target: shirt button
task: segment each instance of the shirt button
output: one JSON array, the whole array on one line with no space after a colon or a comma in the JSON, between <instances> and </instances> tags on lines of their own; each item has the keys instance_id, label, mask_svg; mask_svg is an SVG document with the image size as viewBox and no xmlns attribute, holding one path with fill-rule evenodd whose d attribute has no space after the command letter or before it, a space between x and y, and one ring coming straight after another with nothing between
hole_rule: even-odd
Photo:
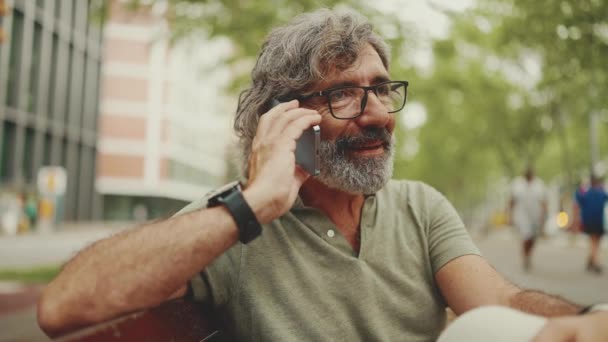
<instances>
[{"instance_id":1,"label":"shirt button","mask_svg":"<svg viewBox=\"0 0 608 342\"><path fill-rule=\"evenodd\" d=\"M335 234L334 230L331 229L327 231L327 236L331 238L332 238L336 235Z\"/></svg>"}]
</instances>

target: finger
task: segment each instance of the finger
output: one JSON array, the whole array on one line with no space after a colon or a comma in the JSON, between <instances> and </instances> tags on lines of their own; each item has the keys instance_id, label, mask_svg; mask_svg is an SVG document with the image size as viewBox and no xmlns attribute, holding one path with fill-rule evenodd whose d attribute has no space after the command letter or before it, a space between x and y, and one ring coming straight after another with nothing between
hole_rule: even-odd
<instances>
[{"instance_id":1,"label":"finger","mask_svg":"<svg viewBox=\"0 0 608 342\"><path fill-rule=\"evenodd\" d=\"M269 112L277 112L275 111L283 112L287 111L291 109L298 108L299 106L299 100L295 99L287 102L283 102L273 107Z\"/></svg>"},{"instance_id":2,"label":"finger","mask_svg":"<svg viewBox=\"0 0 608 342\"><path fill-rule=\"evenodd\" d=\"M271 108L266 112L261 114L258 123L258 131L263 130L274 121L275 117L289 110L294 109L299 107L299 100L291 100L293 101L285 102L281 103Z\"/></svg>"},{"instance_id":3,"label":"finger","mask_svg":"<svg viewBox=\"0 0 608 342\"><path fill-rule=\"evenodd\" d=\"M321 120L321 116L318 114L316 115L299 117L299 118L291 122L289 126L284 129L282 134L285 139L296 140L301 137L304 131L315 125L319 124Z\"/></svg>"},{"instance_id":4,"label":"finger","mask_svg":"<svg viewBox=\"0 0 608 342\"><path fill-rule=\"evenodd\" d=\"M263 113L260 119L260 120L264 119L266 121L272 121L273 117L281 116L283 112L284 113L293 109L299 108L299 101L297 100L292 100L292 101L280 103L277 105L273 107L265 113Z\"/></svg>"},{"instance_id":5,"label":"finger","mask_svg":"<svg viewBox=\"0 0 608 342\"><path fill-rule=\"evenodd\" d=\"M534 337L533 342L553 342L570 341L574 338L576 334L574 330L570 329L570 327L566 325L561 324L557 324L554 322L550 322L545 324L539 333Z\"/></svg>"},{"instance_id":6,"label":"finger","mask_svg":"<svg viewBox=\"0 0 608 342\"><path fill-rule=\"evenodd\" d=\"M295 121L302 117L319 115L317 114L319 113L315 110L303 108L298 107L282 112L275 116L269 117L272 121L268 124L268 128L276 131L281 132L291 125Z\"/></svg>"}]
</instances>

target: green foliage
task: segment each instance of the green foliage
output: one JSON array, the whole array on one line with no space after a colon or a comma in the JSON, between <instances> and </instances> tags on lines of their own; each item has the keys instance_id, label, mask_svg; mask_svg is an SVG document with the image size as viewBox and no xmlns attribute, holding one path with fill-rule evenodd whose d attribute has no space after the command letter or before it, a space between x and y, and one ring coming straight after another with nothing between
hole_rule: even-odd
<instances>
[{"instance_id":1,"label":"green foliage","mask_svg":"<svg viewBox=\"0 0 608 342\"><path fill-rule=\"evenodd\" d=\"M608 61L605 57L608 53L608 3L596 0L568 1L550 1L496 0L484 3L478 13L497 23L493 31L497 38L492 46L507 56L516 56L525 51L533 51L541 57L542 77L539 82L531 91L542 96L545 100L535 105L528 105L534 110L551 118L555 125L548 131L547 146L561 145L562 168L549 173L554 175L560 172L572 173L578 170L587 168L590 163L589 148L589 113L602 111L608 103L603 93L608 86ZM600 144L600 150L606 151L606 140L604 136ZM512 8L510 12L502 13L495 9L504 7ZM542 157L543 163L552 164L548 154ZM605 131L605 123L598 130Z\"/></svg>"},{"instance_id":2,"label":"green foliage","mask_svg":"<svg viewBox=\"0 0 608 342\"><path fill-rule=\"evenodd\" d=\"M12 281L24 283L47 283L51 281L59 272L61 268L57 265L47 266L37 267L25 269L4 269L0 270L0 281Z\"/></svg>"},{"instance_id":3,"label":"green foliage","mask_svg":"<svg viewBox=\"0 0 608 342\"><path fill-rule=\"evenodd\" d=\"M282 0L260 1L224 0L183 0L153 1L131 0L128 4L130 8L136 9L156 3L166 3L165 17L169 23L173 41L183 39L192 34L202 34L210 39L221 38L229 38L233 43L233 49L231 57L226 60L226 64L235 64L254 59L258 54L265 37L273 28L284 23L298 14L320 8L333 8L337 6L347 6L358 10L365 14L374 21L380 23L385 30L393 33L387 39L395 47L393 54L398 56L408 27L395 17L387 16L371 7L368 1L360 0L343 1L335 0ZM250 81L247 74L236 74L229 90L236 93Z\"/></svg>"},{"instance_id":4,"label":"green foliage","mask_svg":"<svg viewBox=\"0 0 608 342\"><path fill-rule=\"evenodd\" d=\"M107 17L108 13L108 9L109 3L103 0L92 0L90 4L89 15L93 22L100 26L104 23ZM59 4L55 5L58 6Z\"/></svg>"},{"instance_id":5,"label":"green foliage","mask_svg":"<svg viewBox=\"0 0 608 342\"><path fill-rule=\"evenodd\" d=\"M597 0L528 1L524 0L491 0L478 2L478 6L463 13L445 12L452 19L452 29L448 38L433 42L433 67L429 70L419 70L411 66L407 57L409 52L416 47L418 36L395 15L388 15L375 10L372 3L361 0L351 0L347 4L367 15L393 46L392 77L411 81L408 101L424 104L427 115L426 125L415 129L398 128L398 147L400 152L416 141L419 153L412 155L397 153L395 177L419 179L436 186L461 208L470 208L487 197L489 186L501 178L519 175L527 164L534 164L539 174L547 180L561 178L567 187L576 182L576 175L590 165L589 114L598 111L608 122L607 97L604 93L608 83L608 3ZM225 0L168 0L165 14L175 41L194 33L204 34L210 38L227 37L234 43L234 51L227 64L254 60L266 34L273 28L299 13L321 7L331 7L345 3L337 0L259 1ZM231 90L236 92L249 82L247 74L236 74ZM600 134L600 151L608 150L608 135ZM130 5L141 6L141 1L133 0ZM605 121L599 131L606 132Z\"/></svg>"},{"instance_id":6,"label":"green foliage","mask_svg":"<svg viewBox=\"0 0 608 342\"><path fill-rule=\"evenodd\" d=\"M464 13L450 14L453 22L451 34L447 39L435 42L433 48L434 67L431 75L418 73L409 77L415 90L409 100L424 102L428 116L427 124L418 131L420 151L414 158L397 162L399 176L423 179L440 188L462 208L468 203L482 201L486 186L502 176L512 177L522 171L526 164L534 164L539 174L547 180L561 179L564 186L570 187L578 180L577 176L590 165L589 114L595 111L606 117L607 96L602 95L608 85L608 59L600 57L608 55L608 4L600 1L552 1L494 0L480 3L478 7ZM608 144L605 120L600 126L600 151L606 151ZM540 69L536 79L529 79L534 67Z\"/></svg>"}]
</instances>

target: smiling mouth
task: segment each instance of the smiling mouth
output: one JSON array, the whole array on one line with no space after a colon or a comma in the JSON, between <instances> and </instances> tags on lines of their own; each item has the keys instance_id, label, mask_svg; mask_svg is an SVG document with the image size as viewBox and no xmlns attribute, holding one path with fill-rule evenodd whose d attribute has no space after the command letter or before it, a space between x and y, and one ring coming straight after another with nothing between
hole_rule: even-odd
<instances>
[{"instance_id":1,"label":"smiling mouth","mask_svg":"<svg viewBox=\"0 0 608 342\"><path fill-rule=\"evenodd\" d=\"M385 144L383 142L377 141L375 142L374 142L362 145L352 146L351 149L354 150L364 151L369 150L374 150L379 148L383 148Z\"/></svg>"}]
</instances>

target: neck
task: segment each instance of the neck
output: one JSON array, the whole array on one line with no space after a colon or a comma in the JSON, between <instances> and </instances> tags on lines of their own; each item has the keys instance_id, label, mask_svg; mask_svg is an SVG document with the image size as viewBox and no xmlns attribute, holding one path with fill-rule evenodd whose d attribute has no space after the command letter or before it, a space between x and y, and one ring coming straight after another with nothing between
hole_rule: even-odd
<instances>
[{"instance_id":1,"label":"neck","mask_svg":"<svg viewBox=\"0 0 608 342\"><path fill-rule=\"evenodd\" d=\"M351 244L355 250L358 250L359 232L359 227L362 209L365 198L363 194L352 194L336 189L330 188L311 177L302 186L299 193L303 203L307 206L316 208L328 216L344 236Z\"/></svg>"}]
</instances>

